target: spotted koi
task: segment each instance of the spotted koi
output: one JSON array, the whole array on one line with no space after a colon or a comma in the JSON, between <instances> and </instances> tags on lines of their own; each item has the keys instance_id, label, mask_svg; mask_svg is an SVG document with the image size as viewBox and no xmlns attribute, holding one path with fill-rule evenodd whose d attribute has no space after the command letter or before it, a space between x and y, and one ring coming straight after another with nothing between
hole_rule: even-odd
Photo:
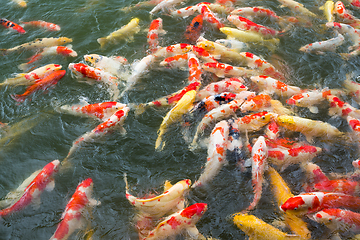
<instances>
[{"instance_id":1,"label":"spotted koi","mask_svg":"<svg viewBox=\"0 0 360 240\"><path fill-rule=\"evenodd\" d=\"M230 14L233 15L242 15L248 18L259 17L267 17L273 20L274 20L278 21L280 18L275 12L267 8L261 7L245 7L241 8L237 8L233 10Z\"/></svg>"},{"instance_id":2,"label":"spotted koi","mask_svg":"<svg viewBox=\"0 0 360 240\"><path fill-rule=\"evenodd\" d=\"M185 68L186 64L187 66L189 55L188 57L188 53L183 53L185 54L181 54L169 57L164 59L164 60L158 65L170 68Z\"/></svg>"},{"instance_id":3,"label":"spotted koi","mask_svg":"<svg viewBox=\"0 0 360 240\"><path fill-rule=\"evenodd\" d=\"M267 139L277 139L279 136L280 132L279 125L275 122L277 121L271 120L269 124L267 124L265 131L265 135Z\"/></svg>"},{"instance_id":4,"label":"spotted koi","mask_svg":"<svg viewBox=\"0 0 360 240\"><path fill-rule=\"evenodd\" d=\"M161 48L156 52L154 54L155 59L165 58L181 54L184 54L192 50L192 45L185 43L180 43L176 44Z\"/></svg>"},{"instance_id":5,"label":"spotted koi","mask_svg":"<svg viewBox=\"0 0 360 240\"><path fill-rule=\"evenodd\" d=\"M201 3L197 4L199 13L204 17L202 18L216 28L219 29L222 27L224 27L224 25L216 15L210 9L207 5L208 4Z\"/></svg>"},{"instance_id":6,"label":"spotted koi","mask_svg":"<svg viewBox=\"0 0 360 240\"><path fill-rule=\"evenodd\" d=\"M167 32L163 30L163 26L162 21L164 21L160 18L157 18L150 23L150 25L147 36L147 40L149 45L149 50L152 54L156 52L159 48L159 41L158 39L160 34L164 34Z\"/></svg>"},{"instance_id":7,"label":"spotted koi","mask_svg":"<svg viewBox=\"0 0 360 240\"><path fill-rule=\"evenodd\" d=\"M242 105L240 108L241 112L246 112L251 111L255 112L260 111L271 106L271 98L269 95L265 94L259 94L252 98L247 99Z\"/></svg>"},{"instance_id":8,"label":"spotted koi","mask_svg":"<svg viewBox=\"0 0 360 240\"><path fill-rule=\"evenodd\" d=\"M213 73L217 76L222 78L227 77L247 77L257 75L260 73L256 70L248 69L246 68L233 66L229 64L217 62L210 62L202 65L202 69L204 69L204 71L212 72Z\"/></svg>"},{"instance_id":9,"label":"spotted koi","mask_svg":"<svg viewBox=\"0 0 360 240\"><path fill-rule=\"evenodd\" d=\"M335 52L336 48L344 43L345 39L343 35L341 34L337 34L337 36L333 38L324 41L314 42L303 46L298 50L307 53L313 53L322 55L329 51L334 52Z\"/></svg>"},{"instance_id":10,"label":"spotted koi","mask_svg":"<svg viewBox=\"0 0 360 240\"><path fill-rule=\"evenodd\" d=\"M355 108L356 107L352 107L349 103L341 101L337 96L331 95L327 95L326 98L329 102L330 106L328 113L331 116L337 115L338 116L345 118L348 116L359 119L360 117L360 110Z\"/></svg>"},{"instance_id":11,"label":"spotted koi","mask_svg":"<svg viewBox=\"0 0 360 240\"><path fill-rule=\"evenodd\" d=\"M152 15L160 11L164 11L172 9L174 6L182 2L184 0L163 0L154 7L150 12L151 16Z\"/></svg>"},{"instance_id":12,"label":"spotted koi","mask_svg":"<svg viewBox=\"0 0 360 240\"><path fill-rule=\"evenodd\" d=\"M193 19L191 23L187 27L185 31L184 36L187 41L192 44L196 42L199 37L200 36L203 24L203 15L200 14L193 18Z\"/></svg>"},{"instance_id":13,"label":"spotted koi","mask_svg":"<svg viewBox=\"0 0 360 240\"><path fill-rule=\"evenodd\" d=\"M185 18L190 16L194 14L198 11L198 6L194 5L196 6L190 6L178 9L171 12L171 15L175 17L180 17Z\"/></svg>"},{"instance_id":14,"label":"spotted koi","mask_svg":"<svg viewBox=\"0 0 360 240\"><path fill-rule=\"evenodd\" d=\"M8 28L16 31L21 34L23 34L27 32L19 25L11 21L4 18L0 18L0 24L6 28Z\"/></svg>"},{"instance_id":15,"label":"spotted koi","mask_svg":"<svg viewBox=\"0 0 360 240\"><path fill-rule=\"evenodd\" d=\"M334 12L337 16L340 22L341 21L343 23L348 24L353 27L356 28L358 28L360 24L360 19L359 19L353 15L352 15L350 11L346 9L343 3L344 2L338 1L335 4L334 8Z\"/></svg>"},{"instance_id":16,"label":"spotted koi","mask_svg":"<svg viewBox=\"0 0 360 240\"><path fill-rule=\"evenodd\" d=\"M270 112L265 111L251 114L235 119L235 123L234 123L240 131L245 132L250 132L257 131L259 130L270 122L274 116L274 114Z\"/></svg>"},{"instance_id":17,"label":"spotted koi","mask_svg":"<svg viewBox=\"0 0 360 240\"><path fill-rule=\"evenodd\" d=\"M344 80L343 84L345 88L345 91L358 103L360 103L360 84L356 82L349 79L345 79L347 80Z\"/></svg>"},{"instance_id":18,"label":"spotted koi","mask_svg":"<svg viewBox=\"0 0 360 240\"><path fill-rule=\"evenodd\" d=\"M261 91L264 91L269 94L273 94L273 93L282 97L290 97L296 94L298 94L302 92L301 88L295 86L291 86L286 84L283 82L268 76L262 75L260 76L252 76L250 77L251 81L257 84Z\"/></svg>"},{"instance_id":19,"label":"spotted koi","mask_svg":"<svg viewBox=\"0 0 360 240\"><path fill-rule=\"evenodd\" d=\"M40 20L36 21L22 22L22 24L35 27L40 27L45 29L49 31L60 31L61 29L61 27L59 25L52 23Z\"/></svg>"},{"instance_id":20,"label":"spotted koi","mask_svg":"<svg viewBox=\"0 0 360 240\"><path fill-rule=\"evenodd\" d=\"M227 154L228 158L228 162L234 163L237 167L239 167L242 172L245 172L245 153L242 149L244 145L241 138L241 131L238 127L233 118L228 120L229 127L229 131L227 149L228 153Z\"/></svg>"},{"instance_id":21,"label":"spotted koi","mask_svg":"<svg viewBox=\"0 0 360 240\"><path fill-rule=\"evenodd\" d=\"M98 68L115 76L119 78L123 76L123 75L126 71L124 67L124 65L128 63L127 59L121 56L111 56L109 57L101 55L95 54L88 54L83 57L86 62L90 63L90 67Z\"/></svg>"},{"instance_id":22,"label":"spotted koi","mask_svg":"<svg viewBox=\"0 0 360 240\"><path fill-rule=\"evenodd\" d=\"M203 48L195 46L192 46L192 52L200 59L204 62L214 62L216 61L214 57L208 52Z\"/></svg>"},{"instance_id":23,"label":"spotted koi","mask_svg":"<svg viewBox=\"0 0 360 240\"><path fill-rule=\"evenodd\" d=\"M247 44L238 40L234 39L218 39L214 42L223 45L225 47L240 53L247 50L248 48Z\"/></svg>"}]
</instances>

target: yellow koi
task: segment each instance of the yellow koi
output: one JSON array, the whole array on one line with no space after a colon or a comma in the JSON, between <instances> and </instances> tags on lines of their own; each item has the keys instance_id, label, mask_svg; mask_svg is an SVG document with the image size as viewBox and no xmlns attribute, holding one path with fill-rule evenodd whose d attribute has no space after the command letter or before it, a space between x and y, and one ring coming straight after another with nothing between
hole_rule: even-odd
<instances>
[{"instance_id":1,"label":"yellow koi","mask_svg":"<svg viewBox=\"0 0 360 240\"><path fill-rule=\"evenodd\" d=\"M323 10L323 12L327 20L327 22L334 22L335 19L333 13L334 8L335 4L332 0L328 0L324 5L319 8L321 10Z\"/></svg>"}]
</instances>

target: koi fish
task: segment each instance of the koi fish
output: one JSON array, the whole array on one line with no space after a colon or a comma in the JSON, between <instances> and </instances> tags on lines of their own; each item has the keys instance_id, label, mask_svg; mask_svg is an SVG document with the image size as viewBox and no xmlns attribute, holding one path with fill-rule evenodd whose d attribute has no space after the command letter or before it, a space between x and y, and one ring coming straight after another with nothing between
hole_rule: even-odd
<instances>
[{"instance_id":1,"label":"koi fish","mask_svg":"<svg viewBox=\"0 0 360 240\"><path fill-rule=\"evenodd\" d=\"M342 23L348 24L353 27L359 27L360 23L360 19L359 19L351 14L351 12L346 9L344 5L341 1L337 1L335 4L334 9L334 11L338 18Z\"/></svg>"},{"instance_id":2,"label":"koi fish","mask_svg":"<svg viewBox=\"0 0 360 240\"><path fill-rule=\"evenodd\" d=\"M192 46L192 51L201 61L206 62L212 62L216 61L214 57L208 52L204 49L200 47L194 46Z\"/></svg>"},{"instance_id":3,"label":"koi fish","mask_svg":"<svg viewBox=\"0 0 360 240\"><path fill-rule=\"evenodd\" d=\"M264 130L265 134L265 137L269 139L271 139L273 140L278 138L280 133L279 125L273 120L272 119L268 125L266 125L266 129Z\"/></svg>"},{"instance_id":4,"label":"koi fish","mask_svg":"<svg viewBox=\"0 0 360 240\"><path fill-rule=\"evenodd\" d=\"M358 103L360 103L360 84L356 82L349 79L345 79L343 83L343 84L345 88L346 93L347 93Z\"/></svg>"},{"instance_id":5,"label":"koi fish","mask_svg":"<svg viewBox=\"0 0 360 240\"><path fill-rule=\"evenodd\" d=\"M250 78L252 82L256 83L260 90L264 90L266 93L270 94L274 93L282 97L290 97L296 94L298 94L302 92L301 88L295 86L291 86L271 77L263 75L259 76L251 76Z\"/></svg>"},{"instance_id":6,"label":"koi fish","mask_svg":"<svg viewBox=\"0 0 360 240\"><path fill-rule=\"evenodd\" d=\"M354 196L341 193L335 193L329 192L331 193L319 192L312 192L310 193L306 193L300 194L290 198L282 205L281 205L280 209L285 212L289 211L297 215L300 215L312 213L328 208L337 208L341 207L353 209L357 209L359 204L360 198Z\"/></svg>"},{"instance_id":7,"label":"koi fish","mask_svg":"<svg viewBox=\"0 0 360 240\"><path fill-rule=\"evenodd\" d=\"M131 204L138 210L142 213L146 213L153 218L157 219L161 217L170 212L174 212L183 209L184 201L185 201L184 197L188 192L191 185L191 180L187 179L178 182L166 190L161 194L157 196L148 198L138 198L130 194L125 174L124 178L126 185L126 197Z\"/></svg>"},{"instance_id":8,"label":"koi fish","mask_svg":"<svg viewBox=\"0 0 360 240\"><path fill-rule=\"evenodd\" d=\"M192 185L192 188L203 186L208 184L220 171L223 165L228 164L226 157L226 153L228 141L229 129L229 124L224 120L217 123L211 133L207 153L207 160L205 165L204 170L197 181Z\"/></svg>"},{"instance_id":9,"label":"koi fish","mask_svg":"<svg viewBox=\"0 0 360 240\"><path fill-rule=\"evenodd\" d=\"M0 24L4 26L5 28L9 28L14 30L21 34L23 34L27 32L19 25L11 21L4 18L0 18Z\"/></svg>"},{"instance_id":10,"label":"koi fish","mask_svg":"<svg viewBox=\"0 0 360 240\"><path fill-rule=\"evenodd\" d=\"M273 113L265 111L251 114L238 118L234 120L234 123L240 131L245 132L251 132L260 130L260 129L266 125L272 120L275 115Z\"/></svg>"},{"instance_id":11,"label":"koi fish","mask_svg":"<svg viewBox=\"0 0 360 240\"><path fill-rule=\"evenodd\" d=\"M191 90L191 91L186 92L182 97L176 104L166 115L163 119L158 131L158 136L156 140L155 147L155 149L160 151L164 148L165 144L165 143L162 139L163 136L167 130L167 127L178 120L182 115L190 110L195 99L196 92L195 90Z\"/></svg>"},{"instance_id":12,"label":"koi fish","mask_svg":"<svg viewBox=\"0 0 360 240\"><path fill-rule=\"evenodd\" d=\"M0 210L0 217L5 217L16 212L20 211L25 208L32 203L33 204L40 204L40 197L44 190L51 191L55 188L54 175L57 172L60 165L60 160L54 160L46 165L40 172L31 182L25 189L23 194L17 202L8 207L4 209Z\"/></svg>"},{"instance_id":13,"label":"koi fish","mask_svg":"<svg viewBox=\"0 0 360 240\"><path fill-rule=\"evenodd\" d=\"M76 229L80 229L84 223L85 220L84 215L88 207L96 206L101 204L100 202L92 198L93 182L91 178L88 178L81 182L77 187L74 193L71 198L67 204L63 213L61 217L61 222L59 223L55 232L50 239L53 240L67 239Z\"/></svg>"},{"instance_id":14,"label":"koi fish","mask_svg":"<svg viewBox=\"0 0 360 240\"><path fill-rule=\"evenodd\" d=\"M235 77L250 76L259 75L258 71L241 67L238 67L223 63L217 62L210 62L202 65L202 69L209 72L213 73L217 76L221 78L228 77Z\"/></svg>"},{"instance_id":15,"label":"koi fish","mask_svg":"<svg viewBox=\"0 0 360 240\"><path fill-rule=\"evenodd\" d=\"M352 107L349 103L341 101L338 97L330 94L331 95L327 95L326 98L329 102L330 104L330 108L328 112L329 115L332 116L336 115L341 117L345 118L348 116L350 116L359 119L360 117L360 110L355 108L356 107Z\"/></svg>"},{"instance_id":16,"label":"koi fish","mask_svg":"<svg viewBox=\"0 0 360 240\"><path fill-rule=\"evenodd\" d=\"M332 231L336 231L356 233L360 233L360 223L359 225L360 214L349 210L340 209L336 208L330 208L328 209L324 209L314 214L312 217L313 220L321 224L325 224Z\"/></svg>"},{"instance_id":17,"label":"koi fish","mask_svg":"<svg viewBox=\"0 0 360 240\"><path fill-rule=\"evenodd\" d=\"M60 31L61 29L61 27L59 25L52 23L40 20L36 21L22 22L22 24L35 27L40 27L50 31Z\"/></svg>"},{"instance_id":18,"label":"koi fish","mask_svg":"<svg viewBox=\"0 0 360 240\"><path fill-rule=\"evenodd\" d=\"M222 24L219 18L217 18L215 14L210 9L207 5L208 4L200 3L197 4L199 13L204 17L202 18L216 28L219 29L223 27L225 27L224 26L223 22Z\"/></svg>"},{"instance_id":19,"label":"koi fish","mask_svg":"<svg viewBox=\"0 0 360 240\"><path fill-rule=\"evenodd\" d=\"M270 239L279 240L301 240L303 237L292 235L290 235L283 232L269 224L258 218L253 215L249 215L246 213L237 213L232 215L234 224L243 231L247 235L252 239L261 240L266 240Z\"/></svg>"},{"instance_id":20,"label":"koi fish","mask_svg":"<svg viewBox=\"0 0 360 240\"><path fill-rule=\"evenodd\" d=\"M122 135L126 134L126 130L123 127L124 122L127 116L130 109L127 107L123 107L123 108L117 111L109 118L105 121L100 124L91 131L86 133L81 136L76 140L74 142L68 153L67 157L62 161L62 166L66 165L69 157L85 142L90 142L97 138L103 136L109 132L115 129L119 129L119 130Z\"/></svg>"},{"instance_id":21,"label":"koi fish","mask_svg":"<svg viewBox=\"0 0 360 240\"><path fill-rule=\"evenodd\" d=\"M22 102L29 96L33 94L40 89L44 90L50 87L51 86L56 85L59 80L66 74L66 70L57 70L50 73L42 78L35 81L35 83L28 87L23 94L19 94L11 95L11 96L15 101Z\"/></svg>"},{"instance_id":22,"label":"koi fish","mask_svg":"<svg viewBox=\"0 0 360 240\"><path fill-rule=\"evenodd\" d=\"M274 196L276 200L276 202L279 207L289 198L295 196L291 192L290 188L284 180L276 170L269 165L267 172L269 176L271 185L271 189ZM294 233L301 237L305 239L311 239L311 233L307 227L307 223L300 218L288 212L287 211L284 215L285 222Z\"/></svg>"},{"instance_id":23,"label":"koi fish","mask_svg":"<svg viewBox=\"0 0 360 240\"><path fill-rule=\"evenodd\" d=\"M41 38L34 40L35 41L25 43L9 49L0 49L0 53L1 52L5 54L16 52L21 52L26 50L30 50L48 47L62 45L72 42L72 38L62 37L56 37L52 38Z\"/></svg>"},{"instance_id":24,"label":"koi fish","mask_svg":"<svg viewBox=\"0 0 360 240\"><path fill-rule=\"evenodd\" d=\"M334 12L335 3L331 0L327 0L329 1L326 1L324 5L319 8L321 10L323 10L323 12L328 23L329 22L334 22L335 19Z\"/></svg>"},{"instance_id":25,"label":"koi fish","mask_svg":"<svg viewBox=\"0 0 360 240\"><path fill-rule=\"evenodd\" d=\"M240 8L237 8L233 10L230 14L233 15L242 15L246 17L251 19L254 17L267 17L270 19L278 21L280 18L275 12L267 8L261 7L244 7Z\"/></svg>"},{"instance_id":26,"label":"koi fish","mask_svg":"<svg viewBox=\"0 0 360 240\"><path fill-rule=\"evenodd\" d=\"M353 6L357 8L359 8L360 6L360 1L358 0L350 0L349 3Z\"/></svg>"},{"instance_id":27,"label":"koi fish","mask_svg":"<svg viewBox=\"0 0 360 240\"><path fill-rule=\"evenodd\" d=\"M172 8L176 5L182 2L182 0L163 0L154 7L150 12L149 11L150 15L152 15L162 10L163 11L165 11Z\"/></svg>"},{"instance_id":28,"label":"koi fish","mask_svg":"<svg viewBox=\"0 0 360 240\"><path fill-rule=\"evenodd\" d=\"M252 163L252 184L254 193L254 197L247 210L253 210L256 206L261 198L262 192L263 176L265 169L267 165L268 150L265 142L265 138L262 136L260 136L253 145L251 153Z\"/></svg>"},{"instance_id":29,"label":"koi fish","mask_svg":"<svg viewBox=\"0 0 360 240\"><path fill-rule=\"evenodd\" d=\"M116 111L123 109L127 105L117 102L103 102L99 103L89 104L86 102L81 103L83 104L69 105L65 105L58 108L56 110L62 113L66 113L82 117L91 117L97 119L101 121L105 121L111 117Z\"/></svg>"},{"instance_id":30,"label":"koi fish","mask_svg":"<svg viewBox=\"0 0 360 240\"><path fill-rule=\"evenodd\" d=\"M102 48L107 44L111 42L111 43L115 43L123 39L131 41L134 39L133 35L139 32L140 30L139 23L139 19L137 18L133 18L128 24L123 26L119 29L113 32L109 35L105 37L101 38L98 38L97 41L100 45L100 48Z\"/></svg>"},{"instance_id":31,"label":"koi fish","mask_svg":"<svg viewBox=\"0 0 360 240\"><path fill-rule=\"evenodd\" d=\"M240 53L240 52L245 51L248 47L246 43L239 41L235 39L218 39L214 42L223 45L225 47Z\"/></svg>"},{"instance_id":32,"label":"koi fish","mask_svg":"<svg viewBox=\"0 0 360 240\"><path fill-rule=\"evenodd\" d=\"M154 55L156 59L161 58L166 58L168 57L186 53L192 50L192 45L185 43L178 43L180 44L176 44L161 48L156 52L155 51Z\"/></svg>"},{"instance_id":33,"label":"koi fish","mask_svg":"<svg viewBox=\"0 0 360 240\"><path fill-rule=\"evenodd\" d=\"M228 36L228 38L234 38L240 41L242 41L246 43L250 42L255 43L262 45L266 47L271 51L275 51L276 48L280 41L278 38L264 39L263 36L257 33L253 32L245 31L233 28L227 27L223 27L219 30Z\"/></svg>"},{"instance_id":34,"label":"koi fish","mask_svg":"<svg viewBox=\"0 0 360 240\"><path fill-rule=\"evenodd\" d=\"M85 64L81 63L69 63L68 67L77 79L85 79L84 81L90 84L93 82L96 82L104 84L108 86L109 87L108 91L112 97L112 101L118 99L120 92L118 88L118 78L111 74L98 68L94 68Z\"/></svg>"},{"instance_id":35,"label":"koi fish","mask_svg":"<svg viewBox=\"0 0 360 240\"><path fill-rule=\"evenodd\" d=\"M167 32L163 30L163 25L162 21L164 21L160 18L157 18L150 23L150 25L147 36L147 40L149 45L149 50L151 53L155 53L158 50L159 46L158 47L159 43L158 38L160 34L164 34Z\"/></svg>"},{"instance_id":36,"label":"koi fish","mask_svg":"<svg viewBox=\"0 0 360 240\"><path fill-rule=\"evenodd\" d=\"M171 10L171 15L174 17L180 17L184 18L188 17L192 15L197 11L198 11L198 6L194 5L196 6L190 6L182 8L172 11Z\"/></svg>"},{"instance_id":37,"label":"koi fish","mask_svg":"<svg viewBox=\"0 0 360 240\"><path fill-rule=\"evenodd\" d=\"M246 63L248 67L257 69L261 71L262 73L262 75L266 75L273 78L281 80L285 80L285 76L280 72L271 64L263 59L262 59L254 54L249 52L241 52L240 55L243 56L247 63Z\"/></svg>"},{"instance_id":38,"label":"koi fish","mask_svg":"<svg viewBox=\"0 0 360 240\"><path fill-rule=\"evenodd\" d=\"M188 63L189 73L188 80L190 83L197 82L201 82L202 78L201 79L202 73L202 67L200 66L200 62L199 60L194 53L190 52L188 54Z\"/></svg>"},{"instance_id":39,"label":"koi fish","mask_svg":"<svg viewBox=\"0 0 360 240\"><path fill-rule=\"evenodd\" d=\"M181 68L185 68L185 66L187 66L189 56L188 54L190 53L184 53L186 54L181 54L169 57L164 59L159 65L162 66L172 68L176 68L174 67Z\"/></svg>"},{"instance_id":40,"label":"koi fish","mask_svg":"<svg viewBox=\"0 0 360 240\"><path fill-rule=\"evenodd\" d=\"M310 11L306 8L305 9L304 5L296 1L292 0L278 0L282 5L279 7L287 7L293 11L301 14L315 18L317 17L317 15Z\"/></svg>"},{"instance_id":41,"label":"koi fish","mask_svg":"<svg viewBox=\"0 0 360 240\"><path fill-rule=\"evenodd\" d=\"M216 82L208 85L198 92L196 96L196 101L198 101L210 96L219 94L223 92L239 93L247 90L247 87L244 85L245 81L241 78L228 78L221 81Z\"/></svg>"},{"instance_id":42,"label":"koi fish","mask_svg":"<svg viewBox=\"0 0 360 240\"><path fill-rule=\"evenodd\" d=\"M5 80L4 82L0 83L0 86L7 85L17 86L20 85L31 85L35 83L37 79L38 80L43 78L49 74L62 68L62 66L58 64L50 64L37 68L32 71L28 73L24 73L16 74L14 78L10 78Z\"/></svg>"},{"instance_id":43,"label":"koi fish","mask_svg":"<svg viewBox=\"0 0 360 240\"><path fill-rule=\"evenodd\" d=\"M241 172L245 172L246 171L245 164L244 153L242 149L244 145L240 134L241 132L240 130L233 119L229 119L228 121L229 127L229 131L227 147L227 155L229 158L227 159L229 163L235 163L235 166L240 168Z\"/></svg>"},{"instance_id":44,"label":"koi fish","mask_svg":"<svg viewBox=\"0 0 360 240\"><path fill-rule=\"evenodd\" d=\"M251 111L255 112L267 108L271 106L271 98L269 95L265 94L260 94L258 95L254 96L256 97L249 98L244 102L240 108L241 112L246 112Z\"/></svg>"},{"instance_id":45,"label":"koi fish","mask_svg":"<svg viewBox=\"0 0 360 240\"><path fill-rule=\"evenodd\" d=\"M41 59L46 56L53 55L60 55L64 56L77 57L77 52L73 50L71 45L67 45L69 46L57 46L47 47L43 48L40 52L32 56L28 62L23 64L21 64L17 67L20 69L24 71L29 67L29 65Z\"/></svg>"},{"instance_id":46,"label":"koi fish","mask_svg":"<svg viewBox=\"0 0 360 240\"><path fill-rule=\"evenodd\" d=\"M329 139L344 136L344 133L340 131L335 127L328 123L318 120L314 120L293 116L283 115L277 117L276 120L279 125L287 129L292 131L299 132L305 135L307 141L312 142L314 137L320 137L323 139Z\"/></svg>"},{"instance_id":47,"label":"koi fish","mask_svg":"<svg viewBox=\"0 0 360 240\"><path fill-rule=\"evenodd\" d=\"M334 52L338 46L342 45L344 43L345 39L343 35L341 34L337 34L337 36L333 38L323 41L322 41L311 43L303 46L298 50L307 53L313 53L322 55L326 52L330 51Z\"/></svg>"},{"instance_id":48,"label":"koi fish","mask_svg":"<svg viewBox=\"0 0 360 240\"><path fill-rule=\"evenodd\" d=\"M187 41L192 44L196 42L196 41L199 37L200 36L203 24L203 16L200 14L193 18L193 19L189 26L188 25L185 31L184 36Z\"/></svg>"},{"instance_id":49,"label":"koi fish","mask_svg":"<svg viewBox=\"0 0 360 240\"><path fill-rule=\"evenodd\" d=\"M124 65L128 63L127 59L121 56L113 56L109 57L96 54L91 54L87 55L84 55L84 59L87 63L88 61L92 67L101 69L102 70L120 78L121 77L123 76L124 72L126 72Z\"/></svg>"},{"instance_id":50,"label":"koi fish","mask_svg":"<svg viewBox=\"0 0 360 240\"><path fill-rule=\"evenodd\" d=\"M179 234L184 231L187 231L188 234L196 239L199 239L199 235L202 235L198 231L195 225L200 219L207 210L207 203L196 203L171 215L167 217L156 226L156 228L151 231L143 240L165 239L169 237L173 237Z\"/></svg>"},{"instance_id":51,"label":"koi fish","mask_svg":"<svg viewBox=\"0 0 360 240\"><path fill-rule=\"evenodd\" d=\"M244 17L236 15L228 15L227 19L239 29L254 32L260 34L264 37L267 38L271 38L279 35L281 32L271 28L263 26L264 25L257 24Z\"/></svg>"},{"instance_id":52,"label":"koi fish","mask_svg":"<svg viewBox=\"0 0 360 240\"><path fill-rule=\"evenodd\" d=\"M27 2L23 0L13 0L11 1L17 4L17 6L24 8L28 7L27 6Z\"/></svg>"},{"instance_id":53,"label":"koi fish","mask_svg":"<svg viewBox=\"0 0 360 240\"><path fill-rule=\"evenodd\" d=\"M347 116L347 121L351 129L354 134L357 141L360 147L360 120L356 118L349 116Z\"/></svg>"}]
</instances>

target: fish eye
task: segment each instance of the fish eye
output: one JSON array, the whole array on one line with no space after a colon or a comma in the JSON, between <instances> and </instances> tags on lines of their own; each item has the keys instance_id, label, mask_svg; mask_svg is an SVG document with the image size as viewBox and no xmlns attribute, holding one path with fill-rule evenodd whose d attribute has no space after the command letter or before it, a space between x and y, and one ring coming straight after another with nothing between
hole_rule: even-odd
<instances>
[{"instance_id":1,"label":"fish eye","mask_svg":"<svg viewBox=\"0 0 360 240\"><path fill-rule=\"evenodd\" d=\"M92 56L89 58L94 59L94 57Z\"/></svg>"},{"instance_id":2,"label":"fish eye","mask_svg":"<svg viewBox=\"0 0 360 240\"><path fill-rule=\"evenodd\" d=\"M297 210L298 208L299 207L294 207L294 209L292 210Z\"/></svg>"},{"instance_id":3,"label":"fish eye","mask_svg":"<svg viewBox=\"0 0 360 240\"><path fill-rule=\"evenodd\" d=\"M264 120L267 118L264 116L260 117Z\"/></svg>"}]
</instances>

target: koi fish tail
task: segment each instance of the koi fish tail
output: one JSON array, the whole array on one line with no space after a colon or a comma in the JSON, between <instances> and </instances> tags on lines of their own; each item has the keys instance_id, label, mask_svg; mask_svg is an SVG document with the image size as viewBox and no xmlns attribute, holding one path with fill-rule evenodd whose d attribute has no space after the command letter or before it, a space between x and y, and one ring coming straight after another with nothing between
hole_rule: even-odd
<instances>
[{"instance_id":1,"label":"koi fish tail","mask_svg":"<svg viewBox=\"0 0 360 240\"><path fill-rule=\"evenodd\" d=\"M25 63L18 65L18 69L23 70L21 71L26 71L29 65L28 63Z\"/></svg>"},{"instance_id":2,"label":"koi fish tail","mask_svg":"<svg viewBox=\"0 0 360 240\"><path fill-rule=\"evenodd\" d=\"M102 38L98 38L97 41L100 45L101 48L103 48L108 41L106 38L106 37Z\"/></svg>"},{"instance_id":3,"label":"koi fish tail","mask_svg":"<svg viewBox=\"0 0 360 240\"><path fill-rule=\"evenodd\" d=\"M136 106L135 113L135 115L139 115L143 113L145 110L145 108L146 104L138 104L140 105Z\"/></svg>"},{"instance_id":4,"label":"koi fish tail","mask_svg":"<svg viewBox=\"0 0 360 240\"><path fill-rule=\"evenodd\" d=\"M8 50L6 49L0 49L0 54L5 55L9 54L8 53Z\"/></svg>"},{"instance_id":5,"label":"koi fish tail","mask_svg":"<svg viewBox=\"0 0 360 240\"><path fill-rule=\"evenodd\" d=\"M271 52L274 52L276 49L280 41L278 38L272 38L274 39L269 39L262 41L264 42L264 46L268 48Z\"/></svg>"},{"instance_id":6,"label":"koi fish tail","mask_svg":"<svg viewBox=\"0 0 360 240\"><path fill-rule=\"evenodd\" d=\"M20 95L14 94L16 95L10 95L12 99L13 98L15 101L20 102L24 102L26 98L26 96Z\"/></svg>"},{"instance_id":7,"label":"koi fish tail","mask_svg":"<svg viewBox=\"0 0 360 240\"><path fill-rule=\"evenodd\" d=\"M255 209L255 208L257 205L261 197L262 193L262 187L261 184L259 188L258 185L255 189L254 199L253 200L249 207L246 209L249 211Z\"/></svg>"},{"instance_id":8,"label":"koi fish tail","mask_svg":"<svg viewBox=\"0 0 360 240\"><path fill-rule=\"evenodd\" d=\"M162 151L165 145L165 143L162 139L163 136L165 132L164 129L160 129L158 133L158 136L155 143L155 150L160 151Z\"/></svg>"}]
</instances>

